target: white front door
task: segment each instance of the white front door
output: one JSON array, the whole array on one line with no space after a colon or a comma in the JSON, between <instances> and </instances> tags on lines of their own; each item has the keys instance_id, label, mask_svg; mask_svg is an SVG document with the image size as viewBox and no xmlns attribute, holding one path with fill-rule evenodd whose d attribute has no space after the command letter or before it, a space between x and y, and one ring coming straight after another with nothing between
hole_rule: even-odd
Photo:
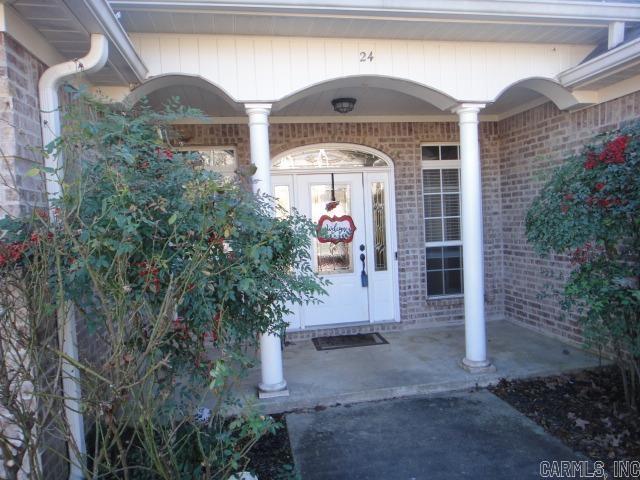
<instances>
[{"instance_id":1,"label":"white front door","mask_svg":"<svg viewBox=\"0 0 640 480\"><path fill-rule=\"evenodd\" d=\"M328 242L322 243L317 239L312 240L312 259L314 270L332 283L326 287L327 296L322 298L322 303L304 308L303 315L305 326L314 326L341 323L369 322L368 295L368 288L362 284L363 263L360 259L360 254L365 255L366 230L365 213L363 198L362 174L356 173L334 174L335 201L339 202L333 210L328 211L325 206L332 201L332 189L331 174L299 175L297 183L298 187L299 211L311 219L317 226L321 216L352 218L355 228L352 241L333 243Z\"/></svg>"},{"instance_id":2,"label":"white front door","mask_svg":"<svg viewBox=\"0 0 640 480\"><path fill-rule=\"evenodd\" d=\"M395 319L395 295L393 281L394 254L391 250L391 225L389 211L390 204L387 172L333 173L333 189L336 205L334 209L327 208L332 199L332 184L331 173L276 175L272 177L273 193L280 204L287 209L294 207L313 221L316 226L323 215L331 225L347 224L345 218L351 217L355 228L352 240L335 243L321 242L317 237L312 240L311 254L314 271L331 283L326 287L327 295L320 298L321 303L294 308L295 313L289 320L292 329L296 329L331 325L391 321Z\"/></svg>"}]
</instances>

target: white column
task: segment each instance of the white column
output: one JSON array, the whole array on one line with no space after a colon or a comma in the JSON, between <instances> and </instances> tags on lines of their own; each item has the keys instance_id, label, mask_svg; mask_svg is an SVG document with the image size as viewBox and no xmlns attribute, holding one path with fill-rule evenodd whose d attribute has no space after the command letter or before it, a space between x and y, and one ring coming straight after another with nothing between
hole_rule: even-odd
<instances>
[{"instance_id":1,"label":"white column","mask_svg":"<svg viewBox=\"0 0 640 480\"><path fill-rule=\"evenodd\" d=\"M483 108L484 104L463 103L454 109L459 118L460 136L461 180L461 204L464 284L465 338L466 353L460 364L464 369L473 373L481 373L495 370L487 358L484 301L483 219L481 169L478 135L478 112Z\"/></svg>"},{"instance_id":2,"label":"white column","mask_svg":"<svg viewBox=\"0 0 640 480\"><path fill-rule=\"evenodd\" d=\"M245 108L249 118L251 162L256 166L253 188L255 193L262 192L271 195L271 180L270 176L271 162L269 146L268 120L271 104L246 104ZM285 396L289 394L283 374L283 368L281 344L281 338L275 334L261 334L260 341L261 373L262 377L259 387L259 398L266 398L280 396Z\"/></svg>"}]
</instances>

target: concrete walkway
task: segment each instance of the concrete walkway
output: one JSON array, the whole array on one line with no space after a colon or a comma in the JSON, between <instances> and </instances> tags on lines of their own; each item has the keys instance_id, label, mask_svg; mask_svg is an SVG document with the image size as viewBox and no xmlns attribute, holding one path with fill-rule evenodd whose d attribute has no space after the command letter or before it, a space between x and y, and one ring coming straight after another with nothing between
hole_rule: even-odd
<instances>
[{"instance_id":1,"label":"concrete walkway","mask_svg":"<svg viewBox=\"0 0 640 480\"><path fill-rule=\"evenodd\" d=\"M387 399L405 396L460 390L475 386L484 386L497 382L501 377L510 378L527 377L552 374L596 366L600 359L588 353L507 322L488 322L488 352L497 369L495 373L472 376L457 365L464 353L464 330L463 326L403 331L383 334L389 344L318 352L310 341L300 341L284 349L284 373L289 385L290 396L258 401L258 405L266 413L276 413L302 408ZM260 367L251 371L238 390L239 396L256 399L256 387L260 378Z\"/></svg>"},{"instance_id":2,"label":"concrete walkway","mask_svg":"<svg viewBox=\"0 0 640 480\"><path fill-rule=\"evenodd\" d=\"M540 461L585 460L500 399L485 390L474 392L437 397L401 399L335 407L322 411L287 414L286 419L295 463L303 480L422 480L455 480L462 479L523 480L540 478Z\"/></svg>"}]
</instances>

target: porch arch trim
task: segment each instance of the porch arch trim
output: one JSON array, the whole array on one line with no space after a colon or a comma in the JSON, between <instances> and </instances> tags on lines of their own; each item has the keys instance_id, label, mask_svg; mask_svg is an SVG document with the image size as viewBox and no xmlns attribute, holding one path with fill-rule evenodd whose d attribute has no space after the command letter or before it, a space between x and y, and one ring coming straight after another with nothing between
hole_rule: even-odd
<instances>
[{"instance_id":1,"label":"porch arch trim","mask_svg":"<svg viewBox=\"0 0 640 480\"><path fill-rule=\"evenodd\" d=\"M207 90L220 98L239 113L243 111L242 103L240 103L222 87L199 75L180 73L169 73L155 76L150 78L136 87L126 96L125 100L133 104L138 102L143 98L151 93L161 89L173 86L185 86L198 87Z\"/></svg>"},{"instance_id":2,"label":"porch arch trim","mask_svg":"<svg viewBox=\"0 0 640 480\"><path fill-rule=\"evenodd\" d=\"M509 90L515 87L522 87L527 88L541 94L553 102L559 109L563 110L572 108L578 106L583 103L569 90L560 84L557 80L543 77L530 77L515 81L504 88L494 97L493 102L497 101L501 96Z\"/></svg>"},{"instance_id":3,"label":"porch arch trim","mask_svg":"<svg viewBox=\"0 0 640 480\"><path fill-rule=\"evenodd\" d=\"M383 89L400 92L422 100L433 105L445 112L459 102L456 99L437 89L410 79L385 75L345 75L327 79L305 86L282 97L273 104L274 111L280 110L305 97L336 88L359 87L363 86Z\"/></svg>"}]
</instances>

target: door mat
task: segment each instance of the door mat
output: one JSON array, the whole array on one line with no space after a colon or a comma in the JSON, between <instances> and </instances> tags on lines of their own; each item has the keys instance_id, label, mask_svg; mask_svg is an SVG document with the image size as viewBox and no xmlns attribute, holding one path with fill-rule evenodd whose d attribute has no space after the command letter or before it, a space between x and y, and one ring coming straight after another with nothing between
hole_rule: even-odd
<instances>
[{"instance_id":1,"label":"door mat","mask_svg":"<svg viewBox=\"0 0 640 480\"><path fill-rule=\"evenodd\" d=\"M382 337L379 333L375 332L374 333L362 334L341 335L337 336L317 337L311 338L317 351L340 349L376 345L388 344L388 341Z\"/></svg>"}]
</instances>

